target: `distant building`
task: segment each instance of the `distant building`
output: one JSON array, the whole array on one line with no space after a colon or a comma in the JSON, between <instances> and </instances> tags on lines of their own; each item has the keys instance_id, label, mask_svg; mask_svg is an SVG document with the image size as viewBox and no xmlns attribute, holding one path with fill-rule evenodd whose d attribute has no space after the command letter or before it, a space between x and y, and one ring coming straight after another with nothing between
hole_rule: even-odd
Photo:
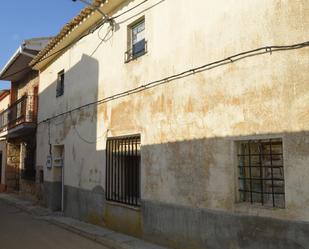
<instances>
[{"instance_id":1,"label":"distant building","mask_svg":"<svg viewBox=\"0 0 309 249\"><path fill-rule=\"evenodd\" d=\"M6 141L4 137L3 139L3 134L6 133L6 126L2 126L0 127L1 131L0 136L1 136L0 141L0 192L4 192L6 189L5 181L6 182L5 176L6 168ZM1 113L6 109L8 108L10 101L10 90L0 90L0 113ZM3 124L7 122L5 119L8 118L4 115L0 115L0 124Z\"/></svg>"},{"instance_id":2,"label":"distant building","mask_svg":"<svg viewBox=\"0 0 309 249\"><path fill-rule=\"evenodd\" d=\"M307 248L309 244L309 73L309 8L307 0L292 1L253 0L249 1L204 0L186 1L166 0L132 1L117 0L104 3L94 1L95 5L112 19L105 20L99 12L88 6L69 23L61 31L29 64L40 71L36 169L44 169L44 197L47 205L54 210L62 210L68 215L175 248Z\"/></svg>"},{"instance_id":3,"label":"distant building","mask_svg":"<svg viewBox=\"0 0 309 249\"><path fill-rule=\"evenodd\" d=\"M12 82L9 98L9 105L7 108L7 97L5 102L6 107L1 109L0 118L0 136L6 143L6 161L4 182L8 191L16 191L29 196L38 197L36 178L39 182L39 177L36 177L37 172L35 167L36 149L36 128L38 104L38 85L39 83L38 72L32 69L28 64L49 41L51 38L37 38L25 40L0 72L0 79Z\"/></svg>"}]
</instances>

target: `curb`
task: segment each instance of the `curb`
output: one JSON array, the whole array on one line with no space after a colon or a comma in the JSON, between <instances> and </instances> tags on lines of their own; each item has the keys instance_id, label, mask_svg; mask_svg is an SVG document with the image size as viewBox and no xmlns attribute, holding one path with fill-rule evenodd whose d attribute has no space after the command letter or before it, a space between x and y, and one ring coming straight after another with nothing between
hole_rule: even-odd
<instances>
[{"instance_id":1,"label":"curb","mask_svg":"<svg viewBox=\"0 0 309 249\"><path fill-rule=\"evenodd\" d=\"M128 245L123 244L120 242L116 242L115 240L93 234L77 228L66 224L57 220L57 219L52 217L52 212L46 215L41 215L36 213L35 210L28 207L24 205L20 204L13 200L5 199L7 198L0 198L1 201L5 202L5 203L33 216L40 218L42 220L66 230L78 235L95 242L104 246L110 249L129 249ZM34 206L36 205L32 205L32 207ZM29 204L31 205L30 201ZM134 248L133 246L132 249Z\"/></svg>"},{"instance_id":2,"label":"curb","mask_svg":"<svg viewBox=\"0 0 309 249\"><path fill-rule=\"evenodd\" d=\"M119 243L117 243L112 240L107 239L103 239L103 238L86 232L73 227L57 221L53 219L47 218L46 221L52 224L62 228L66 230L74 233L83 237L91 240L111 249L127 249L124 247L119 245Z\"/></svg>"}]
</instances>

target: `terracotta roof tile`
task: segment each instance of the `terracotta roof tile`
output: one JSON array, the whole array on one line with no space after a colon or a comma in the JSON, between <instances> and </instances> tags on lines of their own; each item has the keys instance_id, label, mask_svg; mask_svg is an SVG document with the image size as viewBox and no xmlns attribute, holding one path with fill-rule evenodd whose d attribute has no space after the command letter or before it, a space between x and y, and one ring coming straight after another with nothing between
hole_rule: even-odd
<instances>
[{"instance_id":1,"label":"terracotta roof tile","mask_svg":"<svg viewBox=\"0 0 309 249\"><path fill-rule=\"evenodd\" d=\"M92 7L88 6L81 10L79 14L73 18L70 22L65 25L64 26L60 31L47 45L44 49L40 51L34 59L30 62L30 66L33 66L39 62L47 55L49 51L55 47L58 43L60 41L71 31L93 12L95 11ZM94 6L98 7L102 5L102 0L93 0L92 2Z\"/></svg>"}]
</instances>

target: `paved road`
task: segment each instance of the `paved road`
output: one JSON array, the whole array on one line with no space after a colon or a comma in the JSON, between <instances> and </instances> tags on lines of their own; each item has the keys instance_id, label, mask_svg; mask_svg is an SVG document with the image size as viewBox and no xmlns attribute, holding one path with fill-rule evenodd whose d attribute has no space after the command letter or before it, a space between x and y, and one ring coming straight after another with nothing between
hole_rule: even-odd
<instances>
[{"instance_id":1,"label":"paved road","mask_svg":"<svg viewBox=\"0 0 309 249\"><path fill-rule=\"evenodd\" d=\"M42 220L11 206L0 200L0 249L109 249L103 246L85 238Z\"/></svg>"}]
</instances>

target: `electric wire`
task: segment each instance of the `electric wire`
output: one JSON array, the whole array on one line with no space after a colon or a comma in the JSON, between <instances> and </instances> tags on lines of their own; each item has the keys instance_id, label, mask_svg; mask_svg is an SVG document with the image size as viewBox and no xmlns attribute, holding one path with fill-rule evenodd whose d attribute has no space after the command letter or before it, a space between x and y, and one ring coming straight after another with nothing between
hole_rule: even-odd
<instances>
[{"instance_id":1,"label":"electric wire","mask_svg":"<svg viewBox=\"0 0 309 249\"><path fill-rule=\"evenodd\" d=\"M309 46L309 41L290 45L277 46L279 45L266 46L232 55L226 58L209 63L175 74L168 76L164 78L147 83L135 88L115 94L93 102L88 103L84 105L80 106L59 114L53 116L38 122L38 126L43 123L48 122L50 127L50 121L64 115L70 114L75 111L85 108L92 105L105 103L112 100L142 91L153 87L159 85L166 83L179 78L188 76L220 65L221 64L232 63L244 57L253 56L258 54L271 53L276 51L296 49L305 47ZM53 53L46 56L38 61L41 62L65 50L80 40L92 33L103 25L108 21L112 21L137 8L149 0L144 0L144 1L122 13L118 15L112 17L108 19L106 18L99 22L91 29L86 33L77 39L73 41L67 45ZM26 67L16 72L10 74L5 77L9 77L21 72L29 68L30 67Z\"/></svg>"},{"instance_id":2,"label":"electric wire","mask_svg":"<svg viewBox=\"0 0 309 249\"><path fill-rule=\"evenodd\" d=\"M36 63L38 63L42 62L59 53L65 50L82 39L90 34L91 34L106 23L106 22L110 22L133 10L150 0L144 0L144 1L131 8L124 12L118 15L114 16L110 18L105 18L101 21L97 22L96 25L83 35L62 48L48 55L41 59ZM6 78L9 77L13 76L22 72L26 70L30 70L28 66L5 76ZM100 37L99 38L102 40Z\"/></svg>"},{"instance_id":3,"label":"electric wire","mask_svg":"<svg viewBox=\"0 0 309 249\"><path fill-rule=\"evenodd\" d=\"M120 14L117 15L112 17L112 19L116 19L133 10L137 8L145 3L149 1L150 0L144 0L144 1L140 3L125 11Z\"/></svg>"},{"instance_id":4,"label":"electric wire","mask_svg":"<svg viewBox=\"0 0 309 249\"><path fill-rule=\"evenodd\" d=\"M56 115L38 122L38 125L45 122L49 122L50 120L55 119L61 116L69 114L76 111L93 105L105 103L110 101L116 99L136 93L142 91L152 88L152 87L167 83L174 80L192 75L193 74L201 72L223 64L232 63L244 58L252 56L257 55L268 53L272 54L273 52L287 50L297 49L307 47L309 46L309 41L290 45L277 46L279 45L266 46L232 55L223 59L208 63L201 66L190 69L177 74L174 74L161 79L149 82L138 87L127 90L101 99L72 109L62 113Z\"/></svg>"}]
</instances>

